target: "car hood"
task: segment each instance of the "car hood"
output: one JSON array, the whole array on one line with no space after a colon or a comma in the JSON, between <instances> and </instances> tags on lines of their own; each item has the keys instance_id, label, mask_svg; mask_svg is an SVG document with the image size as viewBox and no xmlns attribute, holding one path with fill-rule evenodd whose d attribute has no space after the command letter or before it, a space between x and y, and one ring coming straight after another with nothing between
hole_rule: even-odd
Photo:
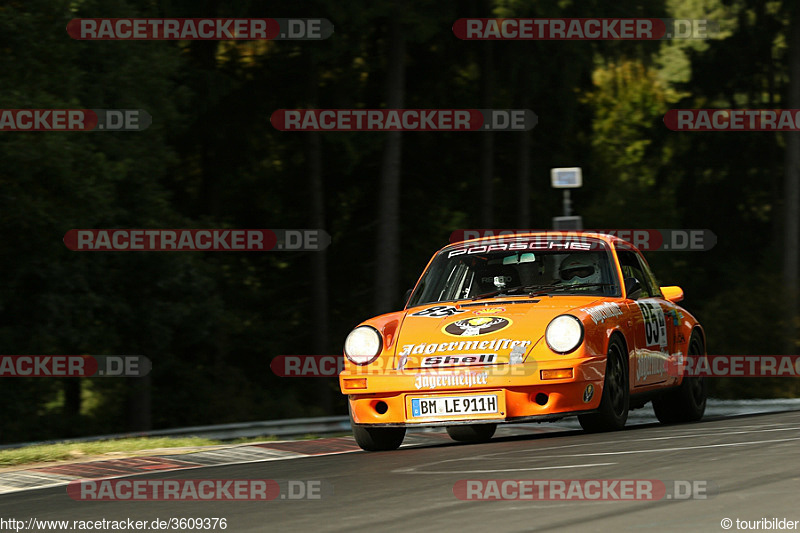
<instances>
[{"instance_id":1,"label":"car hood","mask_svg":"<svg viewBox=\"0 0 800 533\"><path fill-rule=\"evenodd\" d=\"M420 368L443 368L492 364L508 364L512 349L527 354L544 334L546 326L554 317L577 308L589 306L604 298L597 296L544 296L537 299L507 299L500 298L475 302L428 304L408 309L395 342L395 368L415 369ZM429 316L450 312L449 317ZM427 311L436 307L440 308L432 312Z\"/></svg>"}]
</instances>

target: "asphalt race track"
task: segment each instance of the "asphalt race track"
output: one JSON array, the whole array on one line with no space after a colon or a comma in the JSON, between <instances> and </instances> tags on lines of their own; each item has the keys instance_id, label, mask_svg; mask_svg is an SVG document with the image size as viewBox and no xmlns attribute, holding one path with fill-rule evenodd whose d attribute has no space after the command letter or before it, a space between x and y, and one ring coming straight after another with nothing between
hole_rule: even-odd
<instances>
[{"instance_id":1,"label":"asphalt race track","mask_svg":"<svg viewBox=\"0 0 800 533\"><path fill-rule=\"evenodd\" d=\"M228 531L722 531L721 519L740 520L770 518L800 519L800 410L775 413L743 416L711 416L696 424L673 426L643 423L612 434L585 434L580 431L544 425L527 426L525 430L501 428L491 443L476 445L453 444L438 434L408 436L409 445L395 452L370 453L358 452L148 474L134 479L275 479L284 490L289 480L321 480L324 497L314 500L294 501L278 499L267 502L99 502L71 500L64 486L0 495L0 517L70 520L149 520L176 517L225 517ZM704 483L709 493L707 499L664 499L651 501L462 501L454 496L454 483L469 479L659 479L670 485L674 479Z\"/></svg>"}]
</instances>

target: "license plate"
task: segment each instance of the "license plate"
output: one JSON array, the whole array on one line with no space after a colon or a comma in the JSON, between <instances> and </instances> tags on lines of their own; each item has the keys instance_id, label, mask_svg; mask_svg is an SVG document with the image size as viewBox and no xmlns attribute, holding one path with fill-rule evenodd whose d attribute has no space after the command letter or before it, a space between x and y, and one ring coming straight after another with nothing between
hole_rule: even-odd
<instances>
[{"instance_id":1,"label":"license plate","mask_svg":"<svg viewBox=\"0 0 800 533\"><path fill-rule=\"evenodd\" d=\"M497 395L478 395L474 396L453 396L429 398L412 398L411 404L412 417L423 417L430 416L432 417L454 415L490 414L498 412L498 402Z\"/></svg>"}]
</instances>

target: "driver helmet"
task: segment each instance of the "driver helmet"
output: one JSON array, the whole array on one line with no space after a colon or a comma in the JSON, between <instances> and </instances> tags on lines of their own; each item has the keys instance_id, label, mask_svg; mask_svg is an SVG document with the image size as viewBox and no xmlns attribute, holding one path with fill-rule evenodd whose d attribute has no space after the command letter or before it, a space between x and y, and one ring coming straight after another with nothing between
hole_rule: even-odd
<instances>
[{"instance_id":1,"label":"driver helmet","mask_svg":"<svg viewBox=\"0 0 800 533\"><path fill-rule=\"evenodd\" d=\"M573 285L585 283L598 283L602 282L602 276L597 256L592 253L581 253L568 255L561 263L559 267L559 277L562 283Z\"/></svg>"}]
</instances>

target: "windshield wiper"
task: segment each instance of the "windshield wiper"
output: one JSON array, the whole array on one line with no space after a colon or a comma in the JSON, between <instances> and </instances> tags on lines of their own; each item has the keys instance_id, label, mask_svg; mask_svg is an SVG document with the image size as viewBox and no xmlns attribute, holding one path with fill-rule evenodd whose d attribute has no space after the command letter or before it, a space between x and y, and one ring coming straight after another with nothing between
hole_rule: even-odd
<instances>
[{"instance_id":1,"label":"windshield wiper","mask_svg":"<svg viewBox=\"0 0 800 533\"><path fill-rule=\"evenodd\" d=\"M486 293L478 295L472 297L471 300L475 300L494 297L503 294L510 294L514 292L525 291L539 289L556 288L561 282L554 282L556 283L545 284L523 285L514 286L514 287L500 289Z\"/></svg>"},{"instance_id":2,"label":"windshield wiper","mask_svg":"<svg viewBox=\"0 0 800 533\"><path fill-rule=\"evenodd\" d=\"M470 298L473 301L486 298L489 298L500 295L507 292L517 290L521 288L521 286L515 286L515 287L499 289L486 293L474 296Z\"/></svg>"},{"instance_id":3,"label":"windshield wiper","mask_svg":"<svg viewBox=\"0 0 800 533\"><path fill-rule=\"evenodd\" d=\"M531 296L544 295L550 292L567 290L580 288L597 287L601 287L614 286L614 284L608 283L601 283L583 283L568 285L555 285L551 286L549 291L545 291L531 294Z\"/></svg>"},{"instance_id":4,"label":"windshield wiper","mask_svg":"<svg viewBox=\"0 0 800 533\"><path fill-rule=\"evenodd\" d=\"M472 301L481 299L490 298L504 294L509 294L522 291L533 291L528 295L531 297L546 295L551 292L592 287L600 287L615 286L611 283L583 283L568 285L563 284L560 280L553 283L547 284L522 285L500 289L471 297Z\"/></svg>"}]
</instances>

